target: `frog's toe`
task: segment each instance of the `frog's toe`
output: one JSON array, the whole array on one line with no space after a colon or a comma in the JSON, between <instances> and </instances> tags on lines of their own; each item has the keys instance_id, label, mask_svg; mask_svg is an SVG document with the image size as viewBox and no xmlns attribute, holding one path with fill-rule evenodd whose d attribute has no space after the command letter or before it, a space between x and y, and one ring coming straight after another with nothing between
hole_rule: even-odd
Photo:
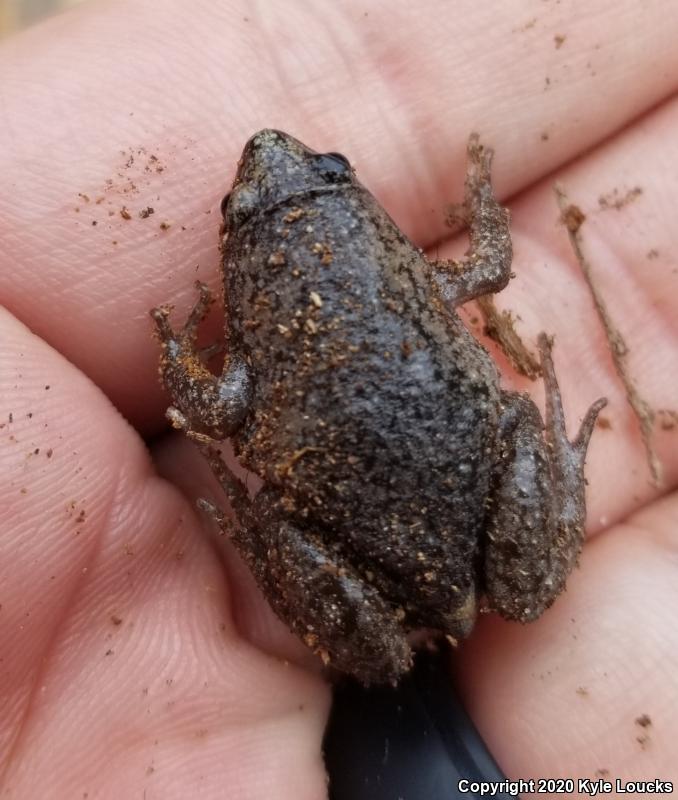
<instances>
[{"instance_id":1,"label":"frog's toe","mask_svg":"<svg viewBox=\"0 0 678 800\"><path fill-rule=\"evenodd\" d=\"M182 330L183 337L192 342L196 340L198 326L206 317L213 302L213 298L211 292L206 284L200 281L196 281L195 286L199 293L199 295L190 313Z\"/></svg>"},{"instance_id":2,"label":"frog's toe","mask_svg":"<svg viewBox=\"0 0 678 800\"><path fill-rule=\"evenodd\" d=\"M166 342L174 338L175 334L169 322L169 316L173 307L170 305L163 305L150 310L150 315L156 323L156 330L161 342Z\"/></svg>"}]
</instances>

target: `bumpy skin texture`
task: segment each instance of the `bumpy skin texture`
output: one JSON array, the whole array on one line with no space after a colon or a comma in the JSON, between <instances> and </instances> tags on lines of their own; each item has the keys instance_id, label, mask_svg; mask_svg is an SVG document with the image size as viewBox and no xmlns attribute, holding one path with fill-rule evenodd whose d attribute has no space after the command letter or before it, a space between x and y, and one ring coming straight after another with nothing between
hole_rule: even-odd
<instances>
[{"instance_id":1,"label":"bumpy skin texture","mask_svg":"<svg viewBox=\"0 0 678 800\"><path fill-rule=\"evenodd\" d=\"M315 153L285 133L265 129L251 138L243 152L232 191L223 202L222 248L227 320L225 365L220 378L209 372L194 347L196 328L211 301L205 287L184 329L177 333L169 326L167 306L153 310L163 348L161 374L173 400L169 418L200 444L234 507L238 524L232 525L216 507L203 503L233 540L277 613L327 662L365 682L395 682L411 665L410 631L426 627L459 639L472 630L480 594L505 617L525 621L538 617L562 589L583 541L585 450L602 400L590 408L575 443L568 442L547 337L539 340L547 397L546 438L538 409L527 396L501 391L494 362L458 319L453 307L475 296L504 288L510 276L511 252L507 213L493 198L490 180L491 152L470 137L465 207L472 242L469 254L460 262L430 262L411 244L357 179L343 155ZM230 435L240 462L264 480L264 487L253 500L222 462L213 444Z\"/></svg>"}]
</instances>

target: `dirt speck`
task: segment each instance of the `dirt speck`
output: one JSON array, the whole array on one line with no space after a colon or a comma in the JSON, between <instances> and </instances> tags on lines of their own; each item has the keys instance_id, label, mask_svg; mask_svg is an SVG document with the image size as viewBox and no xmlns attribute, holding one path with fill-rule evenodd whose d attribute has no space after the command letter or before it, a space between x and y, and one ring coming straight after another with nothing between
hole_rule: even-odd
<instances>
[{"instance_id":1,"label":"dirt speck","mask_svg":"<svg viewBox=\"0 0 678 800\"><path fill-rule=\"evenodd\" d=\"M537 23L538 19L537 17L533 17L526 22L522 25L518 27L513 29L513 33L520 33L525 32L535 27L536 23Z\"/></svg>"},{"instance_id":2,"label":"dirt speck","mask_svg":"<svg viewBox=\"0 0 678 800\"><path fill-rule=\"evenodd\" d=\"M319 256L321 264L326 265L332 264L333 258L333 253L330 245L324 242L316 242L311 246L311 251L318 256Z\"/></svg>"},{"instance_id":3,"label":"dirt speck","mask_svg":"<svg viewBox=\"0 0 678 800\"><path fill-rule=\"evenodd\" d=\"M284 252L279 250L270 255L267 262L269 266L277 267L285 265L286 261Z\"/></svg>"},{"instance_id":4,"label":"dirt speck","mask_svg":"<svg viewBox=\"0 0 678 800\"><path fill-rule=\"evenodd\" d=\"M636 186L622 193L617 187L610 192L598 198L598 203L601 210L607 210L609 209L620 210L636 200L642 195L643 191L642 187Z\"/></svg>"},{"instance_id":5,"label":"dirt speck","mask_svg":"<svg viewBox=\"0 0 678 800\"><path fill-rule=\"evenodd\" d=\"M651 726L652 722L650 716L644 713L638 717L634 720L635 724L643 728L647 728Z\"/></svg>"},{"instance_id":6,"label":"dirt speck","mask_svg":"<svg viewBox=\"0 0 678 800\"><path fill-rule=\"evenodd\" d=\"M665 409L659 409L656 413L659 423L660 429L666 431L674 430L678 425L678 412L673 410Z\"/></svg>"},{"instance_id":7,"label":"dirt speck","mask_svg":"<svg viewBox=\"0 0 678 800\"><path fill-rule=\"evenodd\" d=\"M554 36L554 41L555 47L556 49L560 49L566 40L566 36L561 34L558 34Z\"/></svg>"},{"instance_id":8,"label":"dirt speck","mask_svg":"<svg viewBox=\"0 0 678 800\"><path fill-rule=\"evenodd\" d=\"M586 216L580 208L573 204L568 204L561 212L561 220L569 232L573 234L577 232L586 219Z\"/></svg>"},{"instance_id":9,"label":"dirt speck","mask_svg":"<svg viewBox=\"0 0 678 800\"><path fill-rule=\"evenodd\" d=\"M123 206L120 210L120 215L124 220L128 221L132 219L132 216L126 206Z\"/></svg>"}]
</instances>

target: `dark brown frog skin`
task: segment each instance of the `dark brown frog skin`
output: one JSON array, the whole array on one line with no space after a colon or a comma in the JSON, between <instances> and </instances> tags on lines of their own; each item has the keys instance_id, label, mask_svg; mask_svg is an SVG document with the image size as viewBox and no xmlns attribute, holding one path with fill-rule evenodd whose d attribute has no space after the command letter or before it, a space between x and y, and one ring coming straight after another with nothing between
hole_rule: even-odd
<instances>
[{"instance_id":1,"label":"dark brown frog skin","mask_svg":"<svg viewBox=\"0 0 678 800\"><path fill-rule=\"evenodd\" d=\"M457 639L468 635L474 625L479 596L506 618L525 621L537 618L561 591L583 545L585 508L583 469L587 445L603 399L591 406L573 443L568 440L547 337L541 334L539 344L547 398L545 435L540 413L528 396L501 390L494 361L463 325L453 309L468 299L504 288L510 276L511 246L507 212L494 199L490 181L491 152L471 136L465 202L472 248L461 262L431 262L408 240L358 180L343 155L316 153L282 131L263 130L248 140L232 190L223 202L222 253L226 304L225 365L219 378L210 372L195 347L196 328L211 302L206 287L184 328L178 334L169 326L167 305L152 311L163 346L161 374L173 401L169 418L201 445L238 518L235 526L214 505L202 502L237 546L277 614L326 662L366 683L395 682L413 663L408 633L425 627ZM264 485L253 500L224 464L214 444L230 436L240 463L263 479Z\"/></svg>"}]
</instances>

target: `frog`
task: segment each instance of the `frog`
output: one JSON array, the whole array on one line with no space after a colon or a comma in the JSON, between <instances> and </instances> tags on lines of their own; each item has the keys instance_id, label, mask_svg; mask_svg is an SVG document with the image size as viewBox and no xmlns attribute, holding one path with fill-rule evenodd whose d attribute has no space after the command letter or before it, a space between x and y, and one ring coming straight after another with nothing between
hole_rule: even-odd
<instances>
[{"instance_id":1,"label":"frog","mask_svg":"<svg viewBox=\"0 0 678 800\"><path fill-rule=\"evenodd\" d=\"M405 235L359 179L347 158L336 152L317 152L283 131L263 129L248 139L238 163L233 185L221 204L220 248L226 321L222 340L207 348L197 348L198 331L214 299L205 284L182 329L172 328L168 303L151 310L161 345L160 375L172 403L166 415L201 448L230 505L199 501L248 566L272 609L324 664L365 684L396 684L412 667L417 640L440 636L456 644L470 634L481 610L524 623L537 619L561 593L583 547L585 521L585 457L596 419L606 402L604 397L591 404L573 441L568 438L559 387L553 365L552 339L542 332L537 339L545 394L545 418L528 394L504 389L494 359L463 322L457 309L469 300L504 289L511 278L512 248L509 213L495 197L491 179L492 151L473 133L468 140L463 215L471 245L462 259L430 259ZM229 438L239 465L260 478L261 487L254 493L226 464L219 445ZM209 368L216 347L223 349L223 369Z\"/></svg>"}]
</instances>

